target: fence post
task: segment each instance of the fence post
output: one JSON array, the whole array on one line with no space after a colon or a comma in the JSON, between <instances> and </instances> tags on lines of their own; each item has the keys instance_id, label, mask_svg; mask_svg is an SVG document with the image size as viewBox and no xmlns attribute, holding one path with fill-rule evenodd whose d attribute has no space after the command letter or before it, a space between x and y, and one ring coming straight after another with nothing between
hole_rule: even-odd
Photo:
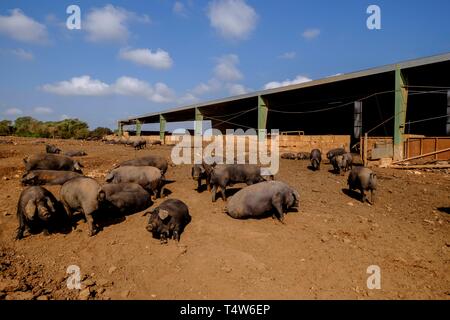
<instances>
[{"instance_id":1,"label":"fence post","mask_svg":"<svg viewBox=\"0 0 450 320\"><path fill-rule=\"evenodd\" d=\"M365 133L364 138L364 148L363 165L366 166L367 166L367 157L368 149L367 151L368 147L368 135L369 134Z\"/></svg>"}]
</instances>

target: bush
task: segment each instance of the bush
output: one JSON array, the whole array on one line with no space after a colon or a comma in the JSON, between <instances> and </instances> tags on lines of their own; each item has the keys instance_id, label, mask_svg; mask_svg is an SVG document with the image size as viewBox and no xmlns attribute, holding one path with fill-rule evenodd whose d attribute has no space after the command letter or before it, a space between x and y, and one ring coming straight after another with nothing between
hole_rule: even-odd
<instances>
[{"instance_id":1,"label":"bush","mask_svg":"<svg viewBox=\"0 0 450 320\"><path fill-rule=\"evenodd\" d=\"M4 120L0 121L0 136L4 136L11 135L13 132L12 122L8 120Z\"/></svg>"},{"instance_id":2,"label":"bush","mask_svg":"<svg viewBox=\"0 0 450 320\"><path fill-rule=\"evenodd\" d=\"M100 138L113 132L108 128L99 127L92 131L89 131L88 123L78 120L80 119L67 119L60 121L56 121L42 122L31 117L27 116L25 117L20 117L16 119L13 126L11 121L7 120L0 121L0 135L9 135L14 134L18 136L27 137L54 138L71 139L69 138L82 139L86 139L90 137Z\"/></svg>"}]
</instances>

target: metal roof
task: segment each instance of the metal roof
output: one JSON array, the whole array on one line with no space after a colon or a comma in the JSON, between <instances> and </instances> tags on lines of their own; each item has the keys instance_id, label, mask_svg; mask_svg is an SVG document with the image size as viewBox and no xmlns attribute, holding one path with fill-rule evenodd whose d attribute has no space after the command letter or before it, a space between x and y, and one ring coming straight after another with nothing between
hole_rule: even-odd
<instances>
[{"instance_id":1,"label":"metal roof","mask_svg":"<svg viewBox=\"0 0 450 320\"><path fill-rule=\"evenodd\" d=\"M118 121L125 124L138 119L142 119L166 114L198 108L206 107L229 102L251 98L255 98L259 96L263 96L311 87L336 82L358 78L395 71L397 69L405 69L443 62L450 61L450 53L447 53L438 55L400 62L379 67L333 76L307 82L285 86L277 88L257 91L246 94L219 99L203 102L193 104L174 108L163 111L155 112L120 120Z\"/></svg>"}]
</instances>

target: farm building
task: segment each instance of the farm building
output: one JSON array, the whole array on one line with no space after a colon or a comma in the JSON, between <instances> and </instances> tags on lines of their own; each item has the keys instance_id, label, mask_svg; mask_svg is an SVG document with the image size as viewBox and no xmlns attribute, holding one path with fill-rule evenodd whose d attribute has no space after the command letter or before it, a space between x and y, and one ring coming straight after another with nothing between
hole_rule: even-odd
<instances>
[{"instance_id":1,"label":"farm building","mask_svg":"<svg viewBox=\"0 0 450 320\"><path fill-rule=\"evenodd\" d=\"M125 130L134 131L136 135L147 135L140 129L143 124L159 123L160 129L159 135L152 135L165 143L171 136L166 130L167 123L195 121L195 134L202 134L205 121L210 121L210 126L223 132L227 129L244 129L253 128L262 133L262 129L277 129L281 132L280 147L287 151L306 151L316 147L324 149L341 146L354 150L362 150L364 145L370 159L390 158L395 161L431 153L429 159L450 159L450 53L417 59L298 84L176 108L160 112L151 113L118 121L119 133Z\"/></svg>"}]
</instances>

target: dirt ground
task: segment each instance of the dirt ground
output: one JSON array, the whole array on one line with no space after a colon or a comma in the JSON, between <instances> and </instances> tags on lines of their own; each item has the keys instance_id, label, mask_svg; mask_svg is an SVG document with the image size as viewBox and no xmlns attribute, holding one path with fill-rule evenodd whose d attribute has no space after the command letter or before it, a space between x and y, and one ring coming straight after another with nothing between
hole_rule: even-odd
<instances>
[{"instance_id":1,"label":"dirt ground","mask_svg":"<svg viewBox=\"0 0 450 320\"><path fill-rule=\"evenodd\" d=\"M0 144L0 299L450 299L450 176L448 172L404 171L389 169L377 169L379 188L375 205L363 204L343 191L346 186L346 176L332 175L326 163L318 173L307 169L308 161L281 160L280 171L275 178L286 182L298 190L301 198L299 211L287 214L285 225L270 218L258 220L235 220L223 213L225 203L220 199L213 205L209 191L197 193L195 182L190 179L190 166L169 167L166 178L175 181L167 186L171 198L178 198L188 204L192 218L178 245L172 241L163 246L145 230L147 219L140 213L109 221L95 237L87 237L87 224L80 220L77 229L67 234L31 235L20 241L13 240L17 223L15 214L18 198L21 191L20 178L24 170L22 160L25 155L44 151L44 145L36 143L39 139L10 138L17 144ZM128 147L116 145L104 145L100 142L87 142L54 140L61 149L84 149L89 155L80 159L85 168L84 173L103 182L105 175L117 162L154 152L169 157L170 147L157 146L136 152ZM67 269L71 265L80 266L84 290L71 290L66 287ZM367 267L378 265L381 271L381 290L367 289ZM50 186L49 190L59 197L59 186Z\"/></svg>"}]
</instances>

